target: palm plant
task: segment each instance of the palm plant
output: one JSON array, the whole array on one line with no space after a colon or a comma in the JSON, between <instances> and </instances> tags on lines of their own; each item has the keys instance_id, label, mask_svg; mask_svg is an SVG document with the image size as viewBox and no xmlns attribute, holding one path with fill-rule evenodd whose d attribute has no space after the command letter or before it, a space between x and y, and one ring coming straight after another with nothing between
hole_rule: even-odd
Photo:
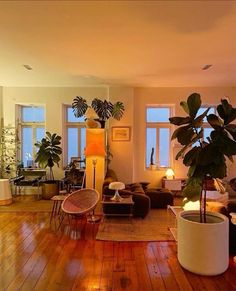
<instances>
[{"instance_id":1,"label":"palm plant","mask_svg":"<svg viewBox=\"0 0 236 291\"><path fill-rule=\"evenodd\" d=\"M97 114L99 116L99 120L100 122L105 124L106 121L111 117L112 117L117 120L119 120L122 118L125 108L124 110L124 105L122 102L118 101L117 102L113 104L109 101L105 100L103 101L97 98L96 98L92 100L91 106ZM80 96L76 96L73 100L72 106L75 117L82 117L86 112L89 106L87 103L86 99Z\"/></svg>"},{"instance_id":2,"label":"palm plant","mask_svg":"<svg viewBox=\"0 0 236 291\"><path fill-rule=\"evenodd\" d=\"M38 142L34 145L39 148L38 153L37 151L35 162L39 163L39 166L43 168L49 167L50 171L49 176L50 176L50 180L54 180L53 168L56 163L58 167L59 166L60 156L62 152L62 150L60 146L61 142L61 137L55 133L51 134L50 132L46 132L46 136L39 142Z\"/></svg>"},{"instance_id":3,"label":"palm plant","mask_svg":"<svg viewBox=\"0 0 236 291\"><path fill-rule=\"evenodd\" d=\"M179 127L173 132L172 139L177 139L179 143L183 146L176 156L176 160L182 156L184 165L188 167L188 178L186 186L183 191L183 196L192 201L200 200L200 222L206 222L206 182L209 177L214 179L214 182L217 189L221 191L223 188L220 180L226 176L227 172L226 158L233 162L233 157L236 153L236 124L231 124L236 118L236 108L233 108L226 99L222 99L220 104L217 107L217 111L218 115L212 114L208 114L210 108L207 108L202 114L198 115L198 111L201 106L201 98L199 94L193 93L188 97L187 102L183 101L180 104L188 116L182 117L173 117L169 119L171 123ZM205 117L212 128L210 136L205 141L203 138L203 120Z\"/></svg>"}]
</instances>

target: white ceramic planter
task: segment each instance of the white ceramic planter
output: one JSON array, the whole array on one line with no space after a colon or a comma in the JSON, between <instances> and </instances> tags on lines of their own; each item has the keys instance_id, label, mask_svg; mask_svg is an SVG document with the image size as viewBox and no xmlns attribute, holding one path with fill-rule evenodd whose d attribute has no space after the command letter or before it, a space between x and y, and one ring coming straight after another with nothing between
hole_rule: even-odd
<instances>
[{"instance_id":1,"label":"white ceramic planter","mask_svg":"<svg viewBox=\"0 0 236 291\"><path fill-rule=\"evenodd\" d=\"M202 275L217 275L223 273L228 268L229 260L229 246L228 242L229 238L229 223L227 217L219 213L211 212L207 212L208 221L212 221L207 223L201 223L197 222L197 218L199 215L199 211L184 211L179 214L177 219L178 253L178 259L182 267L194 273Z\"/></svg>"}]
</instances>

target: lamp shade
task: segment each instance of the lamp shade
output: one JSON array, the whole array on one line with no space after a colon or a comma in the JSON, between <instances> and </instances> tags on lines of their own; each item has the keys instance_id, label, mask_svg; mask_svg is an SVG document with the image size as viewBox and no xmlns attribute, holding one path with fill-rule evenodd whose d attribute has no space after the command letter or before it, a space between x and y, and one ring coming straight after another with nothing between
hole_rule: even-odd
<instances>
[{"instance_id":1,"label":"lamp shade","mask_svg":"<svg viewBox=\"0 0 236 291\"><path fill-rule=\"evenodd\" d=\"M86 119L98 119L99 117L93 108L89 107L88 106L87 112L86 110L84 117L85 115Z\"/></svg>"},{"instance_id":2,"label":"lamp shade","mask_svg":"<svg viewBox=\"0 0 236 291\"><path fill-rule=\"evenodd\" d=\"M125 188L125 184L121 182L113 182L109 184L109 189L118 190L126 189Z\"/></svg>"},{"instance_id":3,"label":"lamp shade","mask_svg":"<svg viewBox=\"0 0 236 291\"><path fill-rule=\"evenodd\" d=\"M169 168L169 170L168 168L166 172L165 175L166 173L166 178L169 179L173 179L174 175L174 173L173 169Z\"/></svg>"},{"instance_id":4,"label":"lamp shade","mask_svg":"<svg viewBox=\"0 0 236 291\"><path fill-rule=\"evenodd\" d=\"M88 144L88 145L85 150L85 155L86 157L93 156L105 156L106 154L104 149L100 144L96 143L92 143Z\"/></svg>"}]
</instances>

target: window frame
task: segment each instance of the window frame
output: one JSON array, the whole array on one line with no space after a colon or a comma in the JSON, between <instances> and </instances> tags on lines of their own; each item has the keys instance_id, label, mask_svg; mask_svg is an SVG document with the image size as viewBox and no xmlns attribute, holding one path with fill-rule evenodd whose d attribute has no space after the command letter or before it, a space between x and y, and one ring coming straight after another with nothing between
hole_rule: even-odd
<instances>
[{"instance_id":1,"label":"window frame","mask_svg":"<svg viewBox=\"0 0 236 291\"><path fill-rule=\"evenodd\" d=\"M36 134L37 128L44 128L44 129L46 133L46 124L45 120L46 110L45 106L41 104L29 104L31 105L25 104L17 104L17 126L20 138L20 144L17 152L18 160L24 162L23 152L23 128L32 128L32 160L34 160L37 152L37 148L33 145L37 142L36 138ZM24 122L22 119L22 112L24 107L30 107L32 108L39 107L44 109L44 121L42 122L33 121L29 122ZM24 165L25 168L28 165Z\"/></svg>"},{"instance_id":2,"label":"window frame","mask_svg":"<svg viewBox=\"0 0 236 291\"><path fill-rule=\"evenodd\" d=\"M64 139L63 145L64 143L63 150L63 166L66 167L70 162L68 159L68 129L71 128L77 128L78 130L78 153L81 153L81 139L80 141L81 133L81 129L84 128L86 129L86 126L85 121L81 122L82 121L74 122L69 122L68 119L68 108L72 108L72 106L67 104L63 104L63 141Z\"/></svg>"},{"instance_id":3,"label":"window frame","mask_svg":"<svg viewBox=\"0 0 236 291\"><path fill-rule=\"evenodd\" d=\"M169 110L169 117L175 116L174 115L174 110L175 108L173 104L147 104L145 107L145 169L147 170L149 169L147 157L147 129L150 128L155 128L156 130L156 143L155 158L155 162L157 166L156 169L159 170L164 170L170 167L172 167L173 163L173 158L172 143L171 138L173 131L173 126L169 121L167 122L162 122L158 121L154 122L148 122L147 119L147 112L148 108L168 108ZM160 136L160 129L163 128L168 128L169 130L169 165L165 166L160 166L160 154L158 148L159 148Z\"/></svg>"}]
</instances>

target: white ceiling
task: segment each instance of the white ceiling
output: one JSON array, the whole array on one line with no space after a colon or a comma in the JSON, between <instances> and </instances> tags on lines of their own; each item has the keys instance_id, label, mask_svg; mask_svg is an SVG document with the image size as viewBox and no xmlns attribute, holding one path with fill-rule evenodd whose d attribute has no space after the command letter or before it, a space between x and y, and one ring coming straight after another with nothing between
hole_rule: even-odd
<instances>
[{"instance_id":1,"label":"white ceiling","mask_svg":"<svg viewBox=\"0 0 236 291\"><path fill-rule=\"evenodd\" d=\"M236 86L236 1L230 1L61 1L0 1L0 86L70 86L93 85L115 85L168 87L183 86ZM207 64L212 64L211 69L204 71L200 69ZM29 71L24 68L23 64L29 65L34 69Z\"/></svg>"}]
</instances>

